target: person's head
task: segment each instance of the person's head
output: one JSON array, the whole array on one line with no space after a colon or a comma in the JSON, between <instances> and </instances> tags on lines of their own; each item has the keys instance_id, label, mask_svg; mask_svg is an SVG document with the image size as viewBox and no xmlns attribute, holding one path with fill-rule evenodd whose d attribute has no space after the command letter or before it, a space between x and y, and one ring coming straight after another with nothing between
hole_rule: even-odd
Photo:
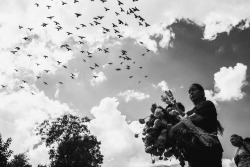
<instances>
[{"instance_id":1,"label":"person's head","mask_svg":"<svg viewBox=\"0 0 250 167\"><path fill-rule=\"evenodd\" d=\"M200 101L205 99L205 93L204 89L201 85L197 83L192 83L194 84L191 84L188 91L189 95L190 98L193 103L195 104L199 102L200 102Z\"/></svg>"},{"instance_id":2,"label":"person's head","mask_svg":"<svg viewBox=\"0 0 250 167\"><path fill-rule=\"evenodd\" d=\"M243 142L243 138L240 136L236 134L232 134L234 135L231 135L230 140L231 144L236 147L240 147L241 146Z\"/></svg>"}]
</instances>

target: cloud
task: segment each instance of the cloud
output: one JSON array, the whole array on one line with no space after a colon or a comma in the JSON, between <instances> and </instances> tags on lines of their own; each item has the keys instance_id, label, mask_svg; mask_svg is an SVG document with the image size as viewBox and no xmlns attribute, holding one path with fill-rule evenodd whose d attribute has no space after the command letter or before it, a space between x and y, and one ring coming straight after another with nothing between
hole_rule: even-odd
<instances>
[{"instance_id":1,"label":"cloud","mask_svg":"<svg viewBox=\"0 0 250 167\"><path fill-rule=\"evenodd\" d=\"M94 77L90 80L91 86L96 86L103 82L107 80L107 78L103 72L101 71L98 73L94 71L93 72L93 76L97 76L96 77L95 79Z\"/></svg>"},{"instance_id":2,"label":"cloud","mask_svg":"<svg viewBox=\"0 0 250 167\"><path fill-rule=\"evenodd\" d=\"M237 100L242 99L245 94L246 93L242 92L242 88L247 84L246 80L246 76L247 66L241 63L237 63L235 67L227 67L229 68L224 67L220 68L220 71L214 74L214 82L215 80L214 87L215 91L206 91L206 94L209 99L213 101L224 101Z\"/></svg>"},{"instance_id":3,"label":"cloud","mask_svg":"<svg viewBox=\"0 0 250 167\"><path fill-rule=\"evenodd\" d=\"M236 163L235 165L233 158L232 160L230 159L222 159L222 167L236 167Z\"/></svg>"},{"instance_id":4,"label":"cloud","mask_svg":"<svg viewBox=\"0 0 250 167\"><path fill-rule=\"evenodd\" d=\"M97 140L101 141L101 152L104 156L104 160L103 167L148 167L152 166L151 161L150 155L145 153L144 148L144 144L142 140L140 135L139 138L135 138L133 134L141 132L143 126L137 121L133 121L130 123L126 122L126 116L122 115L121 111L117 110L119 103L116 98L111 98L107 97L102 99L99 106L96 106L91 109L91 113L94 115L94 119L91 120L89 128L92 134L97 135ZM174 165L179 163L176 159L172 159L167 161L156 161L156 164Z\"/></svg>"},{"instance_id":5,"label":"cloud","mask_svg":"<svg viewBox=\"0 0 250 167\"><path fill-rule=\"evenodd\" d=\"M108 98L108 97L101 100L100 105L92 108L91 111L95 118L90 122L90 129L93 134L97 136L97 139L101 141L101 152L104 156L104 162L103 167L113 167L117 166L122 167L131 167L139 162L143 162L144 165L147 161L146 157L150 157L144 154L144 149L143 142L139 139L134 137L134 132L132 129L138 130L141 125L133 123L127 124L126 120L126 116L122 115L120 111L117 110L119 103L116 98Z\"/></svg>"},{"instance_id":6,"label":"cloud","mask_svg":"<svg viewBox=\"0 0 250 167\"><path fill-rule=\"evenodd\" d=\"M143 93L142 93L138 91L132 90L128 90L126 91L122 93L122 92L117 95L124 97L126 102L128 102L134 99L138 101L142 101L142 100L150 98L150 95Z\"/></svg>"},{"instance_id":7,"label":"cloud","mask_svg":"<svg viewBox=\"0 0 250 167\"><path fill-rule=\"evenodd\" d=\"M31 95L31 92L21 91L11 93L1 92L0 97L1 101L0 106L0 130L1 134L5 137L12 137L12 142L10 147L14 152L14 154L22 153L28 150L32 151L34 153L30 153L34 156L29 157L32 163L37 160L42 159L46 159L47 155L44 151L41 159L41 154L37 153L34 151L38 149L33 150L33 146L39 142L40 138L34 134L33 130L35 123L40 123L46 119L59 117L61 115L66 113L73 112L66 104L63 104L58 101L52 100L45 96L43 92L37 92L36 95ZM22 141L22 144L19 142ZM40 161L35 162L39 163Z\"/></svg>"},{"instance_id":8,"label":"cloud","mask_svg":"<svg viewBox=\"0 0 250 167\"><path fill-rule=\"evenodd\" d=\"M156 85L154 84L152 84L153 87L157 89L159 86L163 92L164 91L169 90L169 88L167 82L163 80L164 81L162 81Z\"/></svg>"}]
</instances>

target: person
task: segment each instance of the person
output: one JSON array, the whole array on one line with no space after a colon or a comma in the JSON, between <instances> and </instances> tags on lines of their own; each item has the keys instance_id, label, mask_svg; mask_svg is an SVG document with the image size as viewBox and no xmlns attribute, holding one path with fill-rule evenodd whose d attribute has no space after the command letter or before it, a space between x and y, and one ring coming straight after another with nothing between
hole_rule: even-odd
<instances>
[{"instance_id":1,"label":"person","mask_svg":"<svg viewBox=\"0 0 250 167\"><path fill-rule=\"evenodd\" d=\"M204 89L200 84L194 83L189 88L189 96L194 105L194 108L186 113L186 116L181 118L181 121L175 125L170 129L168 134L168 138L174 143L175 139L175 134L181 133L180 129L184 129L188 126L194 132L190 141L193 141L194 145L188 146L188 142L182 146L187 148L184 157L188 162L190 167L222 167L222 160L221 162L222 157L223 149L219 140L217 136L218 133L222 134L224 130L221 125L217 119L217 112L214 104L210 101L205 99L205 93Z\"/></svg>"},{"instance_id":2,"label":"person","mask_svg":"<svg viewBox=\"0 0 250 167\"><path fill-rule=\"evenodd\" d=\"M249 167L250 165L250 138L246 138L244 139L240 136L236 134L232 134L230 138L230 141L233 146L238 147L238 148L234 157L234 160L237 167Z\"/></svg>"}]
</instances>

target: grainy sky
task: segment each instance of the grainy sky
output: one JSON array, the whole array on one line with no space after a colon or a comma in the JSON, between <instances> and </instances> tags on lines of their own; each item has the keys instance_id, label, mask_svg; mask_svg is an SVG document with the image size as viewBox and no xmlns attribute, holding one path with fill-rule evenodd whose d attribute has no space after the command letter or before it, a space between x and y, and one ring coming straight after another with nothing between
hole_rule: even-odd
<instances>
[{"instance_id":1,"label":"grainy sky","mask_svg":"<svg viewBox=\"0 0 250 167\"><path fill-rule=\"evenodd\" d=\"M250 117L249 61L250 47L249 10L250 2L246 0L223 0L217 1L181 0L177 1L163 0L140 0L133 2L133 0L108 0L104 3L99 0L79 0L75 4L73 0L64 0L65 4L60 0L0 0L0 7L0 132L5 139L9 137L13 139L11 146L15 154L26 152L33 165L48 163L48 156L46 146L31 132L35 124L49 118L55 118L66 113L73 113L81 117L87 116L92 119L89 127L92 133L102 142L101 151L104 156L103 167L125 167L152 166L150 158L144 151L144 146L140 138L135 140L134 133L140 132L141 126L137 120L150 114L150 108L153 102L164 106L160 99L166 89L172 90L177 100L183 103L188 111L194 107L189 99L187 91L190 84L196 82L202 84L206 90L206 97L216 104L219 119L225 129L224 135L220 139L224 148L223 167L235 167L232 159L236 150L229 142L230 135L236 133L245 137L249 137ZM157 161L157 165L179 166L176 160L170 161Z\"/></svg>"}]
</instances>

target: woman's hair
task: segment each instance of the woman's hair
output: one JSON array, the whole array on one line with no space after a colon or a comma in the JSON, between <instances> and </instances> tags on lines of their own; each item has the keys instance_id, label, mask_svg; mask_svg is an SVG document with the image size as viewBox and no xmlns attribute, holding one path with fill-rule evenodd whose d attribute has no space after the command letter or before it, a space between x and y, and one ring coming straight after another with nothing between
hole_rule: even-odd
<instances>
[{"instance_id":1,"label":"woman's hair","mask_svg":"<svg viewBox=\"0 0 250 167\"><path fill-rule=\"evenodd\" d=\"M235 137L240 138L242 140L244 139L240 136L236 134L234 134L230 136L232 137L230 138Z\"/></svg>"},{"instance_id":2,"label":"woman's hair","mask_svg":"<svg viewBox=\"0 0 250 167\"><path fill-rule=\"evenodd\" d=\"M194 86L199 90L203 92L204 92L204 88L199 84L198 83L194 83L190 85L189 89L190 91L190 88Z\"/></svg>"},{"instance_id":3,"label":"woman's hair","mask_svg":"<svg viewBox=\"0 0 250 167\"><path fill-rule=\"evenodd\" d=\"M217 131L222 137L224 130L224 129L219 121L217 119Z\"/></svg>"}]
</instances>

